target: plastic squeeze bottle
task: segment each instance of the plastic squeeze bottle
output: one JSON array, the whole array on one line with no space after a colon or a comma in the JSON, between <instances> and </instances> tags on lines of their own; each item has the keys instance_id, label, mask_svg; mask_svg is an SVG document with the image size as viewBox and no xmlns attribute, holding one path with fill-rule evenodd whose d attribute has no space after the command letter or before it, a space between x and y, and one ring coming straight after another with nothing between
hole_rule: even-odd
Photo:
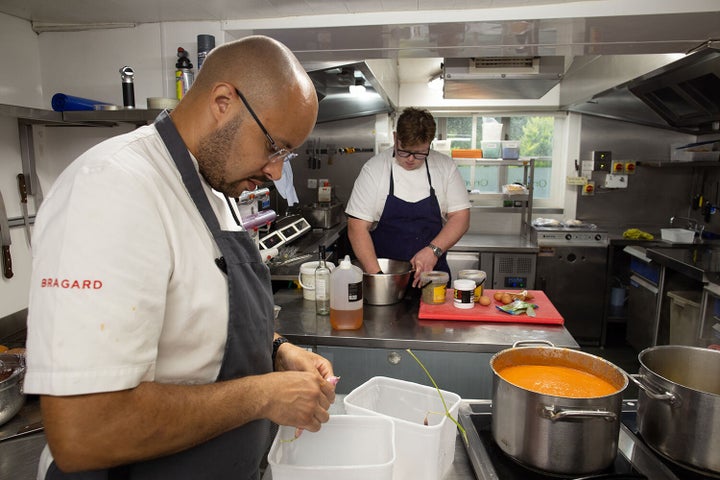
<instances>
[{"instance_id":1,"label":"plastic squeeze bottle","mask_svg":"<svg viewBox=\"0 0 720 480\"><path fill-rule=\"evenodd\" d=\"M363 272L359 267L352 265L349 255L346 255L338 267L331 272L330 305L330 322L333 329L342 330L352 330L360 328L363 323L363 298L362 294Z\"/></svg>"}]
</instances>

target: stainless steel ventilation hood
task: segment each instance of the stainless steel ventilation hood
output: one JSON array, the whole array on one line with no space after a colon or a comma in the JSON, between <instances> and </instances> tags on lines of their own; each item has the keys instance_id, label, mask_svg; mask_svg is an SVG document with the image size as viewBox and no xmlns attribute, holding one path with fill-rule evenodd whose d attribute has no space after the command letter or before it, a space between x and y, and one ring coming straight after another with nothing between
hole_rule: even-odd
<instances>
[{"instance_id":1,"label":"stainless steel ventilation hood","mask_svg":"<svg viewBox=\"0 0 720 480\"><path fill-rule=\"evenodd\" d=\"M321 69L306 65L306 69L315 86L319 101L319 109L317 123L322 123L383 113L391 113L394 109L386 93L366 62L354 62L337 65L324 65ZM358 88L362 91L351 93L351 88Z\"/></svg>"},{"instance_id":2,"label":"stainless steel ventilation hood","mask_svg":"<svg viewBox=\"0 0 720 480\"><path fill-rule=\"evenodd\" d=\"M682 58L615 87L597 94L589 101L568 107L570 111L610 118L697 135L720 133L720 51L715 47L707 46Z\"/></svg>"},{"instance_id":3,"label":"stainless steel ventilation hood","mask_svg":"<svg viewBox=\"0 0 720 480\"><path fill-rule=\"evenodd\" d=\"M445 58L443 63L444 91L444 99L539 99L562 80L566 60L562 56L510 57Z\"/></svg>"},{"instance_id":4,"label":"stainless steel ventilation hood","mask_svg":"<svg viewBox=\"0 0 720 480\"><path fill-rule=\"evenodd\" d=\"M703 130L720 130L719 126L714 124L720 123L720 51L711 47L706 47L664 67L633 80L627 85L628 90L664 119L670 126L682 128L695 128Z\"/></svg>"}]
</instances>

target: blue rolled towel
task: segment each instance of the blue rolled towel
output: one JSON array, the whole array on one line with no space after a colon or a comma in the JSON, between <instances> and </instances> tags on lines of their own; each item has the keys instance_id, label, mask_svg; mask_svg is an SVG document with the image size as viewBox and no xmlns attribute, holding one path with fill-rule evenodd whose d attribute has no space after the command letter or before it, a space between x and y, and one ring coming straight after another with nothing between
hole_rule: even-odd
<instances>
[{"instance_id":1,"label":"blue rolled towel","mask_svg":"<svg viewBox=\"0 0 720 480\"><path fill-rule=\"evenodd\" d=\"M61 93L57 93L52 98L51 102L53 110L61 112L64 111L90 110L94 110L95 105L107 105L110 103L90 99L73 96Z\"/></svg>"}]
</instances>

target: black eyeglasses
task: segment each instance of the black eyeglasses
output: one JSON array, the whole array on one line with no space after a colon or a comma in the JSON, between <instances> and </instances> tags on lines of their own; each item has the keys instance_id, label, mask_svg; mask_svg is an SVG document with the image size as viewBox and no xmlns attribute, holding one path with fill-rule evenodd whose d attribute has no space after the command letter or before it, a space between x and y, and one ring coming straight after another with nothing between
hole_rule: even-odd
<instances>
[{"instance_id":1,"label":"black eyeglasses","mask_svg":"<svg viewBox=\"0 0 720 480\"><path fill-rule=\"evenodd\" d=\"M257 124L264 134L269 143L270 147L273 151L268 157L268 162L273 163L281 161L288 162L292 159L298 156L298 154L284 148L278 146L259 119L254 111L249 104L247 100L241 92L235 87L236 92Z\"/></svg>"},{"instance_id":2,"label":"black eyeglasses","mask_svg":"<svg viewBox=\"0 0 720 480\"><path fill-rule=\"evenodd\" d=\"M397 156L403 158L407 158L412 155L416 160L425 160L429 156L430 150L426 152L412 152L404 150L397 148L396 151Z\"/></svg>"}]
</instances>

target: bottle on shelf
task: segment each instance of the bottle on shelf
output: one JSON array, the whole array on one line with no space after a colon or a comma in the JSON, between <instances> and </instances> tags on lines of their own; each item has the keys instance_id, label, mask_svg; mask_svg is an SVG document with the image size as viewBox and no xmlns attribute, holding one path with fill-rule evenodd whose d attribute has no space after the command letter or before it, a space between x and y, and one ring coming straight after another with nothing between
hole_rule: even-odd
<instances>
[{"instance_id":1,"label":"bottle on shelf","mask_svg":"<svg viewBox=\"0 0 720 480\"><path fill-rule=\"evenodd\" d=\"M340 330L352 330L359 329L363 323L363 298L362 294L363 278L363 272L359 267L352 265L349 255L346 255L338 267L331 272L330 293L330 322L333 329Z\"/></svg>"},{"instance_id":2,"label":"bottle on shelf","mask_svg":"<svg viewBox=\"0 0 720 480\"><path fill-rule=\"evenodd\" d=\"M314 274L315 276L315 297L316 313L322 315L328 315L330 312L330 278L331 272L327 265L325 247L321 244L319 247L319 262Z\"/></svg>"}]
</instances>

